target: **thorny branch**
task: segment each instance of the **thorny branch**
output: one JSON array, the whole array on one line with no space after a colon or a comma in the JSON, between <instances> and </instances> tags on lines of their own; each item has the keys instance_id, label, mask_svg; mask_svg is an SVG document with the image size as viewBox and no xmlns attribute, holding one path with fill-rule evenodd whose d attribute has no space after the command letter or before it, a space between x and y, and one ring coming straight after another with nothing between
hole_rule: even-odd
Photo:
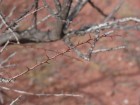
<instances>
[{"instance_id":1,"label":"thorny branch","mask_svg":"<svg viewBox=\"0 0 140 105\"><path fill-rule=\"evenodd\" d=\"M119 30L133 29L140 30L140 18L136 17L128 17L120 19L111 20L111 18L114 18L115 13L119 10L122 5L123 1L124 0L121 0L111 13L108 15L106 14L97 6L95 4L92 0L78 0L74 7L72 5L74 0L63 0L63 3L58 0L53 0L55 8L55 9L51 7L49 3L45 0L42 0L43 6L39 7L39 0L34 0L34 3L31 4L30 7L25 10L23 14L13 21L7 23L8 18L13 15L14 7L9 15L10 16L4 17L1 13L0 16L2 22L0 25L1 26L5 25L7 27L6 28L5 32L1 33L0 38L0 46L3 46L0 52L3 52L7 45L8 45L12 42L19 42L20 44L27 43L51 42L55 41L60 40L64 41L69 48L69 49L64 52L59 53L53 57L49 57L44 61L38 64L37 64L33 67L29 68L25 71L22 73L18 75L13 77L11 80L13 80L25 74L29 71L34 69L44 63L47 63L48 61L53 59L71 50L74 50L78 56L86 60L90 60L92 55L101 52L115 50L121 49L126 47L124 45L112 48L95 49L97 42L99 42L102 38L106 37L110 37L110 36L114 31ZM70 26L73 22L76 16L77 16L87 3L88 3L102 15L105 17L105 21L97 24L94 23L91 25L86 24L80 28L76 30L72 30L71 31ZM32 15L34 16L34 23L29 27L26 30L22 31L18 30L19 25L17 25L29 16L33 16ZM52 26L52 30L42 31L36 27L43 22L45 23L49 18L54 18L55 22ZM91 36L88 41L74 45L71 39L74 36L82 36L87 35L89 34ZM86 51L88 52L84 54L76 47L79 46L86 43L90 44L90 48ZM38 16L37 14L44 9L45 9L47 14L45 17L40 20L38 20ZM134 24L133 26L129 26L129 22L133 22ZM104 31L106 30L110 30L108 32ZM102 32L105 34L100 34ZM35 10L31 9L35 8Z\"/></svg>"},{"instance_id":2,"label":"thorny branch","mask_svg":"<svg viewBox=\"0 0 140 105\"><path fill-rule=\"evenodd\" d=\"M19 14L18 18L10 20L9 18L11 18L16 10L15 6L11 9L10 13L6 16L5 16L4 12L0 10L0 29L4 30L5 31L0 31L0 47L1 45L0 54L0 58L2 54L5 50L6 50L7 46L16 42L21 45L25 43L42 43L51 42L59 40L62 40L68 47L65 51L61 52L56 50L57 54L51 57L46 54L46 59L39 63L38 63L31 67L26 67L28 68L24 71L20 73L9 78L1 77L0 78L0 83L6 83L13 82L18 78L26 74L31 71L35 70L37 67L42 65L43 64L47 63L52 60L71 51L74 51L77 55L79 57L85 60L90 60L92 57L92 55L102 52L117 50L126 48L127 47L123 45L115 47L109 48L96 48L98 43L99 43L102 38L110 37L115 36L111 34L115 32L115 31L124 30L140 30L140 18L136 17L129 17L117 19L115 16L116 12L120 9L123 4L124 0L120 0L120 1L110 14L107 14L94 3L93 0L77 0L76 5L75 3L73 7L74 0L52 0L53 3L54 1L54 8L46 1L48 0L34 0L27 9L24 10L22 14ZM72 23L73 24L75 18L79 15L81 11L85 6L86 4L90 4L90 6L101 14L105 19L100 23L85 24L85 25L78 29L73 29L72 31L70 27ZM0 90L1 89L5 91L11 91L20 94L20 95L11 102L10 105L14 105L24 95L35 96L54 96L58 97L62 96L67 97L83 97L83 95L76 94L62 93L58 94L40 93L34 93L16 89L8 88L9 87L0 86ZM1 74L1 70L5 68L9 68L15 66L8 63L12 57L13 58L16 54L16 52L14 52L4 59L0 59L0 72ZM20 29L19 31L20 25L18 24L24 20L28 19L29 15L33 17L33 24L26 29L21 31ZM46 20L50 20L48 19L54 19L54 22L51 28L45 31L41 31L38 27L39 24L43 23L47 24ZM89 39L81 43L75 44L71 40L72 37L77 36L86 36L89 35ZM86 53L84 53L77 48L80 46L84 44L88 44L91 46L87 49ZM39 13L44 9L47 15L41 19L39 19ZM133 23L133 25L129 25L129 21ZM0 5L2 4L1 3L5 0L0 0ZM39 5L40 1L43 5L41 6ZM75 58L74 59L78 60L80 59Z\"/></svg>"}]
</instances>

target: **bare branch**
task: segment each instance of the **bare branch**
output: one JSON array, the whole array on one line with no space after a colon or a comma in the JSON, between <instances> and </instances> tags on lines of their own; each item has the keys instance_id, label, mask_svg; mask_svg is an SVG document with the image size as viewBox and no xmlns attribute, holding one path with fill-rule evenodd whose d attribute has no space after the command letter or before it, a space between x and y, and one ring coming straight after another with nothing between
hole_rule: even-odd
<instances>
[{"instance_id":1,"label":"bare branch","mask_svg":"<svg viewBox=\"0 0 140 105\"><path fill-rule=\"evenodd\" d=\"M75 35L85 35L87 33L93 33L97 30L110 29L121 29L120 26L121 28L121 24L119 23L124 23L130 21L136 22L140 23L140 19L139 18L131 17L127 17L129 18L116 19L118 20L106 22L96 25L89 26L87 29L87 26L84 30L84 28L70 32L68 32L66 36L69 37Z\"/></svg>"},{"instance_id":2,"label":"bare branch","mask_svg":"<svg viewBox=\"0 0 140 105\"><path fill-rule=\"evenodd\" d=\"M107 17L108 15L103 12L99 7L95 5L93 1L89 0L88 0L89 4L99 12L102 16Z\"/></svg>"},{"instance_id":3,"label":"bare branch","mask_svg":"<svg viewBox=\"0 0 140 105\"><path fill-rule=\"evenodd\" d=\"M14 42L16 41L13 36L10 36L12 33L17 36L17 37L21 43L36 42L34 43L45 42L49 42L58 40L63 39L67 42L65 43L72 49L74 49L78 56L79 56L85 59L90 59L91 57L91 55L94 50L95 45L98 41L103 35L98 35L100 31L101 30L108 29L112 30L109 32L113 32L113 30L121 29L125 29L123 28L127 26L121 23L126 23L130 21L140 23L140 19L138 18L131 17L119 19L112 21L105 22L95 25L97 24L91 25L86 25L79 29L78 30L68 31L68 27L69 23L66 21L70 21L72 20L77 16L80 11L85 5L88 2L99 12L103 15L106 16L108 16L99 8L90 0L83 0L81 1L79 0L75 7L72 9L71 9L72 0L65 0L62 2L61 2L58 0L54 0L55 5L58 13L54 12L50 6L46 1L47 0L42 0L44 4L44 7L38 8L38 0L34 0L36 1L34 5L36 10L29 12L31 8L29 9L28 10L29 13L28 13L18 20L17 19L16 23L20 21L28 16L32 14L34 14L36 22L30 27L26 30L22 32L16 32L12 31L3 33L2 34L0 37L0 45L6 44L5 43L9 40L10 42ZM90 33L94 34L95 39L92 41L94 41L91 45L91 47L87 53L88 54L82 54L69 39L70 38L73 36L80 36L88 34L86 33ZM36 26L50 17L55 17L55 22L52 27L52 30L47 30L49 31L43 32L41 31L36 29ZM41 20L37 22L37 11L42 10L40 9L46 8L47 10L50 14ZM114 15L119 9L123 2L123 0L121 0L117 6L106 19L105 21L106 21L114 16ZM106 36L111 33L107 32L109 33L104 33L104 36ZM139 25L137 25L137 29L139 29ZM106 50L101 50L101 52L104 51ZM66 31L67 29L67 33Z\"/></svg>"},{"instance_id":4,"label":"bare branch","mask_svg":"<svg viewBox=\"0 0 140 105\"><path fill-rule=\"evenodd\" d=\"M80 11L85 5L88 1L89 0L78 0L78 2L74 8L72 9L70 14L69 15L68 20L71 21L77 16Z\"/></svg>"},{"instance_id":5,"label":"bare branch","mask_svg":"<svg viewBox=\"0 0 140 105\"><path fill-rule=\"evenodd\" d=\"M46 16L42 19L36 23L36 25L34 25L34 24L27 29L27 31L33 30L32 29L37 25L38 25L47 20L51 17L53 16L51 15L47 15L49 16Z\"/></svg>"},{"instance_id":6,"label":"bare branch","mask_svg":"<svg viewBox=\"0 0 140 105\"><path fill-rule=\"evenodd\" d=\"M64 39L64 43L65 41L66 45L70 47L70 49L73 49L78 56L79 57L85 60L89 60L88 56L87 55L82 53L81 51L77 49L75 45L70 41L70 37L69 39L68 37ZM78 46L78 45L77 44L77 46Z\"/></svg>"},{"instance_id":7,"label":"bare branch","mask_svg":"<svg viewBox=\"0 0 140 105\"><path fill-rule=\"evenodd\" d=\"M9 39L2 48L1 47L0 54L1 54L7 46L9 43Z\"/></svg>"},{"instance_id":8,"label":"bare branch","mask_svg":"<svg viewBox=\"0 0 140 105\"><path fill-rule=\"evenodd\" d=\"M5 25L15 38L18 44L20 44L20 43L16 34L15 34L13 29L9 27L9 26L5 20L1 13L0 12L0 17L2 21ZM9 38L11 38L10 36Z\"/></svg>"},{"instance_id":9,"label":"bare branch","mask_svg":"<svg viewBox=\"0 0 140 105\"><path fill-rule=\"evenodd\" d=\"M43 6L39 8L38 9L31 12L30 13L31 9L35 6L34 5L33 3L26 11L25 10L23 15L22 15L16 20L15 21L16 24L23 20L24 19L38 11L40 11L46 7L47 6Z\"/></svg>"},{"instance_id":10,"label":"bare branch","mask_svg":"<svg viewBox=\"0 0 140 105\"><path fill-rule=\"evenodd\" d=\"M6 58L6 59L0 62L0 66L4 65L5 64L12 58L16 55L16 52L15 52L11 54Z\"/></svg>"},{"instance_id":11,"label":"bare branch","mask_svg":"<svg viewBox=\"0 0 140 105\"><path fill-rule=\"evenodd\" d=\"M104 34L99 36L99 34L98 36L99 32L96 32L97 35L95 36L94 41L92 44L90 44L91 46L88 51L88 52L84 54L79 50L78 50L77 46L87 43L90 43L90 42L92 39L93 38L88 38L90 39L85 42L81 43L77 45L75 45L71 42L69 37L66 37L64 40L67 45L72 49L74 50L77 55L81 58L85 60L89 60L88 61L90 60L92 55L90 55L95 53L92 53L97 51L98 52L103 52L108 51L115 50L123 48L125 48L121 46L120 48L120 46L116 48L102 49L94 50L95 47L97 43L101 38L106 37L115 31L110 31L105 33Z\"/></svg>"},{"instance_id":12,"label":"bare branch","mask_svg":"<svg viewBox=\"0 0 140 105\"><path fill-rule=\"evenodd\" d=\"M82 98L83 96L84 95L74 94L63 93L57 94L52 94L38 93L34 93L21 90L13 89L6 87L0 86L0 88L4 90L11 91L24 95L39 96L37 97L43 96L47 96L47 97L51 96L60 97L78 97Z\"/></svg>"},{"instance_id":13,"label":"bare branch","mask_svg":"<svg viewBox=\"0 0 140 105\"><path fill-rule=\"evenodd\" d=\"M5 18L5 22L9 21L8 20L8 18L10 18L13 14L16 8L15 5L11 10L8 16L6 17ZM0 25L0 29L5 25L3 21Z\"/></svg>"},{"instance_id":14,"label":"bare branch","mask_svg":"<svg viewBox=\"0 0 140 105\"><path fill-rule=\"evenodd\" d=\"M18 100L19 102L19 99L23 96L21 95L19 96L9 104L11 105L15 105Z\"/></svg>"},{"instance_id":15,"label":"bare branch","mask_svg":"<svg viewBox=\"0 0 140 105\"><path fill-rule=\"evenodd\" d=\"M6 83L13 82L13 80L11 81L10 79L6 78L0 77L0 83Z\"/></svg>"},{"instance_id":16,"label":"bare branch","mask_svg":"<svg viewBox=\"0 0 140 105\"><path fill-rule=\"evenodd\" d=\"M61 10L61 5L59 0L54 0L55 6L57 10L58 14Z\"/></svg>"},{"instance_id":17,"label":"bare branch","mask_svg":"<svg viewBox=\"0 0 140 105\"><path fill-rule=\"evenodd\" d=\"M117 46L119 47L108 48L100 49L92 51L93 54L97 54L96 53L109 51L117 50L126 48L126 46Z\"/></svg>"},{"instance_id":18,"label":"bare branch","mask_svg":"<svg viewBox=\"0 0 140 105\"><path fill-rule=\"evenodd\" d=\"M52 15L54 15L54 13L52 9L48 4L46 1L47 0L42 0L44 4L44 5L49 13Z\"/></svg>"},{"instance_id":19,"label":"bare branch","mask_svg":"<svg viewBox=\"0 0 140 105\"><path fill-rule=\"evenodd\" d=\"M34 26L37 30L37 10L34 14ZM38 8L39 0L35 0L35 10L39 9Z\"/></svg>"},{"instance_id":20,"label":"bare branch","mask_svg":"<svg viewBox=\"0 0 140 105\"><path fill-rule=\"evenodd\" d=\"M119 10L124 2L124 0L120 0L120 2L118 4L113 10L106 18L104 22L106 22L110 20L112 18L114 18L115 13Z\"/></svg>"}]
</instances>

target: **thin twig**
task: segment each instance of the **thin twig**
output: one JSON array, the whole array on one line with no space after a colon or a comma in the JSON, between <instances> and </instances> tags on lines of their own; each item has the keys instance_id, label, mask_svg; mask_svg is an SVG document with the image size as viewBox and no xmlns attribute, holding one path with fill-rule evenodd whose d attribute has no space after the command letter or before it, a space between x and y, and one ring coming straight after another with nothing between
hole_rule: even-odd
<instances>
[{"instance_id":1,"label":"thin twig","mask_svg":"<svg viewBox=\"0 0 140 105\"><path fill-rule=\"evenodd\" d=\"M54 0L55 6L57 10L58 14L61 10L61 4L59 0Z\"/></svg>"},{"instance_id":2,"label":"thin twig","mask_svg":"<svg viewBox=\"0 0 140 105\"><path fill-rule=\"evenodd\" d=\"M1 13L0 12L0 17L2 21L5 25L15 38L17 42L17 44L20 44L19 40L16 34L15 34L13 29L9 27L9 26L5 20Z\"/></svg>"},{"instance_id":3,"label":"thin twig","mask_svg":"<svg viewBox=\"0 0 140 105\"><path fill-rule=\"evenodd\" d=\"M16 9L15 5L11 10L9 14L7 14L9 15L5 17L5 21L8 21L8 17L9 19L13 14ZM0 25L0 29L5 25L3 21Z\"/></svg>"},{"instance_id":4,"label":"thin twig","mask_svg":"<svg viewBox=\"0 0 140 105\"><path fill-rule=\"evenodd\" d=\"M51 17L53 16L51 15L47 15L49 16L46 16L42 19L39 21L38 20L35 26L34 24L27 29L27 31L31 30L32 29L36 26L40 24L45 21Z\"/></svg>"},{"instance_id":5,"label":"thin twig","mask_svg":"<svg viewBox=\"0 0 140 105\"><path fill-rule=\"evenodd\" d=\"M103 12L102 9L101 9L97 6L95 5L93 1L89 0L88 0L89 4L99 12L102 16L107 17L108 15Z\"/></svg>"},{"instance_id":6,"label":"thin twig","mask_svg":"<svg viewBox=\"0 0 140 105\"><path fill-rule=\"evenodd\" d=\"M37 12L38 12L37 10L34 14L34 26L37 30ZM35 3L35 10L39 9L38 8L39 2L39 0L36 0L34 1Z\"/></svg>"},{"instance_id":7,"label":"thin twig","mask_svg":"<svg viewBox=\"0 0 140 105\"><path fill-rule=\"evenodd\" d=\"M15 53L10 54L6 59L1 62L0 61L0 66L1 66L8 62L10 59L16 55L16 52L13 52Z\"/></svg>"},{"instance_id":8,"label":"thin twig","mask_svg":"<svg viewBox=\"0 0 140 105\"><path fill-rule=\"evenodd\" d=\"M40 11L46 7L48 6L43 6L39 8L38 9L31 12L27 13L23 16L14 22L17 23L18 23L24 19L38 11Z\"/></svg>"},{"instance_id":9,"label":"thin twig","mask_svg":"<svg viewBox=\"0 0 140 105\"><path fill-rule=\"evenodd\" d=\"M78 0L78 3L76 5L71 11L69 15L68 20L71 21L77 16L80 11L85 5L88 1L89 0Z\"/></svg>"},{"instance_id":10,"label":"thin twig","mask_svg":"<svg viewBox=\"0 0 140 105\"><path fill-rule=\"evenodd\" d=\"M42 0L42 1L48 12L52 15L54 15L54 13L52 9L48 4L46 1L47 0Z\"/></svg>"},{"instance_id":11,"label":"thin twig","mask_svg":"<svg viewBox=\"0 0 140 105\"><path fill-rule=\"evenodd\" d=\"M1 49L0 51L0 55L2 53L9 43L9 40L8 40Z\"/></svg>"},{"instance_id":12,"label":"thin twig","mask_svg":"<svg viewBox=\"0 0 140 105\"><path fill-rule=\"evenodd\" d=\"M109 21L111 18L114 18L115 13L119 10L124 2L124 0L120 0L120 2L118 4L113 10L106 18L104 21L105 22Z\"/></svg>"},{"instance_id":13,"label":"thin twig","mask_svg":"<svg viewBox=\"0 0 140 105\"><path fill-rule=\"evenodd\" d=\"M49 96L62 97L79 97L83 98L83 95L76 94L62 93L58 94L60 93L56 94L51 94L47 93L49 94L41 93L34 93L21 90L13 89L7 87L1 86L0 87L0 88L4 90L11 91L24 95L39 96L37 97L44 96Z\"/></svg>"},{"instance_id":14,"label":"thin twig","mask_svg":"<svg viewBox=\"0 0 140 105\"><path fill-rule=\"evenodd\" d=\"M96 25L95 24L91 26L84 30L83 29L81 30L82 29L72 31L67 33L66 37L71 37L69 36L78 35L76 36L80 35L78 36L82 35L80 36L85 35L87 34L85 33L93 33L97 30L110 29L122 29L119 27L122 27L120 23L124 23L130 21L136 22L140 23L140 18L132 17L128 17L126 18L118 19L114 21L105 22L100 24Z\"/></svg>"},{"instance_id":15,"label":"thin twig","mask_svg":"<svg viewBox=\"0 0 140 105\"><path fill-rule=\"evenodd\" d=\"M19 96L9 104L12 105L16 105L17 101L19 101L19 99L23 96L21 95Z\"/></svg>"},{"instance_id":16,"label":"thin twig","mask_svg":"<svg viewBox=\"0 0 140 105\"><path fill-rule=\"evenodd\" d=\"M126 48L126 46L119 46L117 47L111 48L107 48L94 50L92 52L94 55L96 53L109 51L117 50Z\"/></svg>"}]
</instances>

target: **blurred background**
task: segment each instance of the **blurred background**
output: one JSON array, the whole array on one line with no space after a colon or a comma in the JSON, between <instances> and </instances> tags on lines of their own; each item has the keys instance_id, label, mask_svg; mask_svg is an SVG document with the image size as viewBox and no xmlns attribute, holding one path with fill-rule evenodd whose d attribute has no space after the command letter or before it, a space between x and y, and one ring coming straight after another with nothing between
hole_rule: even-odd
<instances>
[{"instance_id":1,"label":"blurred background","mask_svg":"<svg viewBox=\"0 0 140 105\"><path fill-rule=\"evenodd\" d=\"M113 46L125 44L127 48L115 51L106 52L100 53L93 55L91 61L85 61L77 56L73 51L67 52L66 54L58 56L57 58L51 60L47 63L41 65L34 70L20 77L13 83L0 83L0 86L5 86L13 89L17 89L37 93L70 93L83 95L85 97L64 97L66 96L58 97L53 96L49 97L43 97L31 96L23 95L17 103L17 105L69 105L140 105L140 40L140 31L128 30L128 31L116 33L116 36L112 38L105 38L100 41L97 46L99 48L113 47ZM48 43L43 43L35 44L31 43L23 45L9 45L6 49L0 56L1 61L12 53L16 51L16 55L7 63L16 65L14 67L4 69L0 69L0 76L9 78L14 76L24 71L29 67L31 67L40 62L47 59L46 54L50 57L54 56L59 52L66 51L67 47L61 40L56 42ZM71 28L75 29L87 24L87 25L93 23L97 24L103 22L104 18L100 13L87 4L82 10L79 14L74 20ZM11 21L15 19L22 13L24 9L28 8L35 0L3 0L0 6L0 12L1 10L6 17L14 6L17 8L11 17ZM114 16L118 18L129 17L136 17L140 18L140 0L125 0L119 11ZM119 0L91 0L107 14L111 13L114 7L118 4ZM11 91L6 91L0 88L0 105L8 105L15 98L20 95ZM31 25L31 21L32 17L30 16L20 22L19 30L24 30ZM42 30L47 30L53 23L48 21L48 25L44 22L37 27ZM87 39L88 35L84 37L77 37L72 39L76 42L81 42ZM38 19L42 18L46 15L45 8L38 13ZM79 47L84 52L86 47L89 46L85 44ZM49 4L53 6L52 0L48 0ZM39 5L40 7L43 5L41 1ZM3 32L3 27L0 32Z\"/></svg>"}]
</instances>

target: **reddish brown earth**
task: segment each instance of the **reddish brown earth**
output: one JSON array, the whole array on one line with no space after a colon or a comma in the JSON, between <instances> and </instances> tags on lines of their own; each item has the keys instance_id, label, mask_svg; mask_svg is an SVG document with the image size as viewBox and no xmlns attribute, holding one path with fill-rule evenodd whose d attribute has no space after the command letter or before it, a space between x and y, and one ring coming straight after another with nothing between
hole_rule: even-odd
<instances>
[{"instance_id":1,"label":"reddish brown earth","mask_svg":"<svg viewBox=\"0 0 140 105\"><path fill-rule=\"evenodd\" d=\"M49 64L44 64L36 69L17 79L16 83L4 84L0 84L2 86L10 87L16 89L28 91L36 93L70 93L83 95L85 97L55 97L53 96L49 97L23 96L19 101L17 105L140 105L140 43L140 32L136 31L129 31L131 32L119 33L124 37L106 38L99 43L98 47L110 47L119 45L122 43L122 39L125 39L128 48L122 50L107 52L98 54L93 56L91 61L77 60L77 56L72 52L66 54L50 61L49 60ZM3 52L3 57L7 56L14 51L17 51L17 55L9 62L17 65L17 67L4 71L3 75L7 77L13 76L27 69L25 67L31 67L36 64L36 61L40 62L44 59L46 59L44 49L48 49L57 51L65 51L67 48L62 41L52 42L54 43L40 44L27 44L23 46L15 45L8 46L7 51ZM88 5L86 6L79 15L74 21L73 27L79 27L85 24L90 24L94 22L98 23L103 21L104 17L101 16L96 10L92 8ZM140 18L140 0L125 0L125 2L121 8L116 15L116 17L120 17L135 16ZM109 14L118 2L120 0L93 0L105 13ZM8 95L3 95L5 104L3 105L7 105L14 99L19 95L15 93L10 91L3 91ZM19 9L25 6L22 1L14 2L16 5L23 4ZM52 56L56 54L56 53L47 50L47 55ZM28 27L25 22L21 28ZM78 42L83 40L86 38L78 38ZM10 0L8 6L12 5ZM82 46L83 51L86 45ZM66 56L67 55L70 55L70 57ZM76 38L72 40L77 40Z\"/></svg>"}]
</instances>

